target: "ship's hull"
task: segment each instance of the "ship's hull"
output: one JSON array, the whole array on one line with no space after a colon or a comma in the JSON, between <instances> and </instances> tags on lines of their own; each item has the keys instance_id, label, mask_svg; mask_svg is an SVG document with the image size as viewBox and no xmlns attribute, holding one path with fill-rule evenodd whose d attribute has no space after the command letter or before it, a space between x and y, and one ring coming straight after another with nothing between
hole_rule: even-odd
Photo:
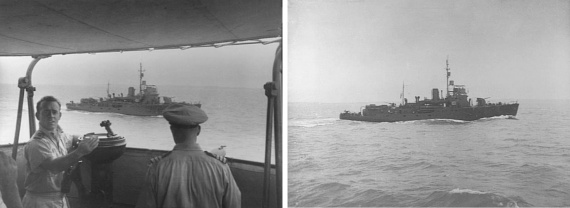
<instances>
[{"instance_id":1,"label":"ship's hull","mask_svg":"<svg viewBox=\"0 0 570 208\"><path fill-rule=\"evenodd\" d=\"M340 119L349 120L375 122L388 122L409 121L416 120L439 119L447 119L471 121L483 118L506 115L516 116L519 104L515 103L513 104L509 104L475 107L465 107L461 108L447 107L426 109L410 111L412 110L405 110L401 114L398 110L392 111L394 113L378 113L370 115L364 115L352 113L340 113Z\"/></svg>"},{"instance_id":2,"label":"ship's hull","mask_svg":"<svg viewBox=\"0 0 570 208\"><path fill-rule=\"evenodd\" d=\"M75 110L93 112L106 112L123 114L127 115L146 116L155 116L162 115L162 111L170 104L149 104L127 103L98 103L94 104L76 103L67 103L66 106L68 110ZM196 106L201 107L201 104L191 104Z\"/></svg>"}]
</instances>

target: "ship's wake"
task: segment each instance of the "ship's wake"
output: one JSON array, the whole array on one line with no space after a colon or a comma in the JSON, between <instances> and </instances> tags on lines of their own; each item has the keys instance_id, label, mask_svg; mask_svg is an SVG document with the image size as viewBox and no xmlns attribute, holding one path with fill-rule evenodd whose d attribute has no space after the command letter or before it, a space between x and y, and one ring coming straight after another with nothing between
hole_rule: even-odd
<instances>
[{"instance_id":1,"label":"ship's wake","mask_svg":"<svg viewBox=\"0 0 570 208\"><path fill-rule=\"evenodd\" d=\"M425 120L421 120L411 121L408 122L413 122L421 124L434 125L459 125L471 123L471 121L458 120L452 119L429 119Z\"/></svg>"},{"instance_id":2,"label":"ship's wake","mask_svg":"<svg viewBox=\"0 0 570 208\"><path fill-rule=\"evenodd\" d=\"M509 115L500 115L502 116L498 116L483 118L481 118L480 121L488 121L493 120L506 119L519 120L515 117L517 116Z\"/></svg>"},{"instance_id":3,"label":"ship's wake","mask_svg":"<svg viewBox=\"0 0 570 208\"><path fill-rule=\"evenodd\" d=\"M308 119L294 120L290 120L288 121L288 125L294 127L304 127L308 128L312 127L328 125L334 124L334 123L339 120L336 118L320 118L316 119Z\"/></svg>"},{"instance_id":4,"label":"ship's wake","mask_svg":"<svg viewBox=\"0 0 570 208\"><path fill-rule=\"evenodd\" d=\"M415 123L433 125L450 125L448 124L455 125L468 124L474 122L483 122L497 120L505 119L518 120L515 116L509 115L505 115L501 116L497 116L486 118L482 118L478 120L472 121L461 120L449 119L435 119L419 120L409 121L395 122L398 123Z\"/></svg>"},{"instance_id":5,"label":"ship's wake","mask_svg":"<svg viewBox=\"0 0 570 208\"><path fill-rule=\"evenodd\" d=\"M468 189L455 189L451 191L436 191L434 192L424 199L418 201L415 206L428 207L529 207L534 206L525 201L520 197L506 197L498 194L486 192L476 191Z\"/></svg>"},{"instance_id":6,"label":"ship's wake","mask_svg":"<svg viewBox=\"0 0 570 208\"><path fill-rule=\"evenodd\" d=\"M517 120L519 119L514 116L510 115L506 117L508 118L506 119L510 119Z\"/></svg>"}]
</instances>

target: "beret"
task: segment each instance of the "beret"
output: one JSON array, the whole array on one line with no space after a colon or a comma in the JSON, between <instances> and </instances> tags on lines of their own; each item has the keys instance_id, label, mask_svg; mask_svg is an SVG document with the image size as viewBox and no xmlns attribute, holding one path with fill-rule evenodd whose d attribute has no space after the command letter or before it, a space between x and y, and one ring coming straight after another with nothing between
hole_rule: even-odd
<instances>
[{"instance_id":1,"label":"beret","mask_svg":"<svg viewBox=\"0 0 570 208\"><path fill-rule=\"evenodd\" d=\"M205 112L200 108L194 105L188 104L178 103L170 105L165 109L163 111L163 117L171 124L179 125L190 126L198 125L205 122L208 118Z\"/></svg>"}]
</instances>

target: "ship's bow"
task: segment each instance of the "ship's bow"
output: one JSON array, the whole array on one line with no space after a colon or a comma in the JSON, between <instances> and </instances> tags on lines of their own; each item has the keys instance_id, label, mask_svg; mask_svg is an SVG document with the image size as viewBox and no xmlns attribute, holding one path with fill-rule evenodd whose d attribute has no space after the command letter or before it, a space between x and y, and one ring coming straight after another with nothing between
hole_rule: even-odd
<instances>
[{"instance_id":1,"label":"ship's bow","mask_svg":"<svg viewBox=\"0 0 570 208\"><path fill-rule=\"evenodd\" d=\"M519 104L517 103L513 103L515 104L509 104L502 106L501 107L502 115L509 115L516 116L518 111Z\"/></svg>"}]
</instances>

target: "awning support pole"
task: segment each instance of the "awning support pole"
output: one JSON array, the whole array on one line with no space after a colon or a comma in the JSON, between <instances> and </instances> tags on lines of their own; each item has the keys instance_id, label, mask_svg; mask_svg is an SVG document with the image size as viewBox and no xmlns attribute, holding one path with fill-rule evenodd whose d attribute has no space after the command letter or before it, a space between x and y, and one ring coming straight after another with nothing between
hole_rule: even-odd
<instances>
[{"instance_id":1,"label":"awning support pole","mask_svg":"<svg viewBox=\"0 0 570 208\"><path fill-rule=\"evenodd\" d=\"M20 88L19 101L18 107L17 118L15 134L13 145L12 153L12 157L15 161L16 160L19 140L20 127L21 123L23 100L25 88ZM23 77L19 79L19 84L18 84L20 87L20 84L24 78Z\"/></svg>"},{"instance_id":2,"label":"awning support pole","mask_svg":"<svg viewBox=\"0 0 570 208\"><path fill-rule=\"evenodd\" d=\"M267 125L266 128L266 147L265 158L264 177L263 198L262 207L266 208L270 206L270 183L271 159L272 137L273 132L275 136L275 151L276 173L276 185L277 207L282 207L282 45L280 44L276 51L276 55L273 67L273 82L269 82L264 85L265 93L268 98ZM272 129L273 123L275 128L274 133Z\"/></svg>"},{"instance_id":3,"label":"awning support pole","mask_svg":"<svg viewBox=\"0 0 570 208\"><path fill-rule=\"evenodd\" d=\"M21 123L24 90L28 93L28 106L29 122L29 126L30 138L34 134L36 130L34 112L34 107L33 98L35 89L32 85L32 73L35 66L41 59L51 57L49 56L39 56L35 57L29 65L26 73L26 77L19 78L18 83L18 87L20 88L20 92L18 108L16 127L15 135L13 145L12 152L12 156L14 160L16 160L18 148Z\"/></svg>"},{"instance_id":4,"label":"awning support pole","mask_svg":"<svg viewBox=\"0 0 570 208\"><path fill-rule=\"evenodd\" d=\"M277 199L277 207L281 208L282 206L282 148L283 143L282 136L282 124L283 118L282 113L283 99L282 66L282 47L281 43L277 49L276 56L273 68L274 68L273 75L273 80L277 89L278 96L277 94L274 110L275 116L274 115L275 123L275 146L276 168L276 185L277 193L276 191Z\"/></svg>"},{"instance_id":5,"label":"awning support pole","mask_svg":"<svg viewBox=\"0 0 570 208\"><path fill-rule=\"evenodd\" d=\"M272 138L272 134L274 106L275 95L274 94L274 83L269 82L264 85L265 93L268 98L267 112L266 129L266 142L265 155L264 172L263 195L262 207L265 208L269 207L270 197L270 182L271 160Z\"/></svg>"}]
</instances>

